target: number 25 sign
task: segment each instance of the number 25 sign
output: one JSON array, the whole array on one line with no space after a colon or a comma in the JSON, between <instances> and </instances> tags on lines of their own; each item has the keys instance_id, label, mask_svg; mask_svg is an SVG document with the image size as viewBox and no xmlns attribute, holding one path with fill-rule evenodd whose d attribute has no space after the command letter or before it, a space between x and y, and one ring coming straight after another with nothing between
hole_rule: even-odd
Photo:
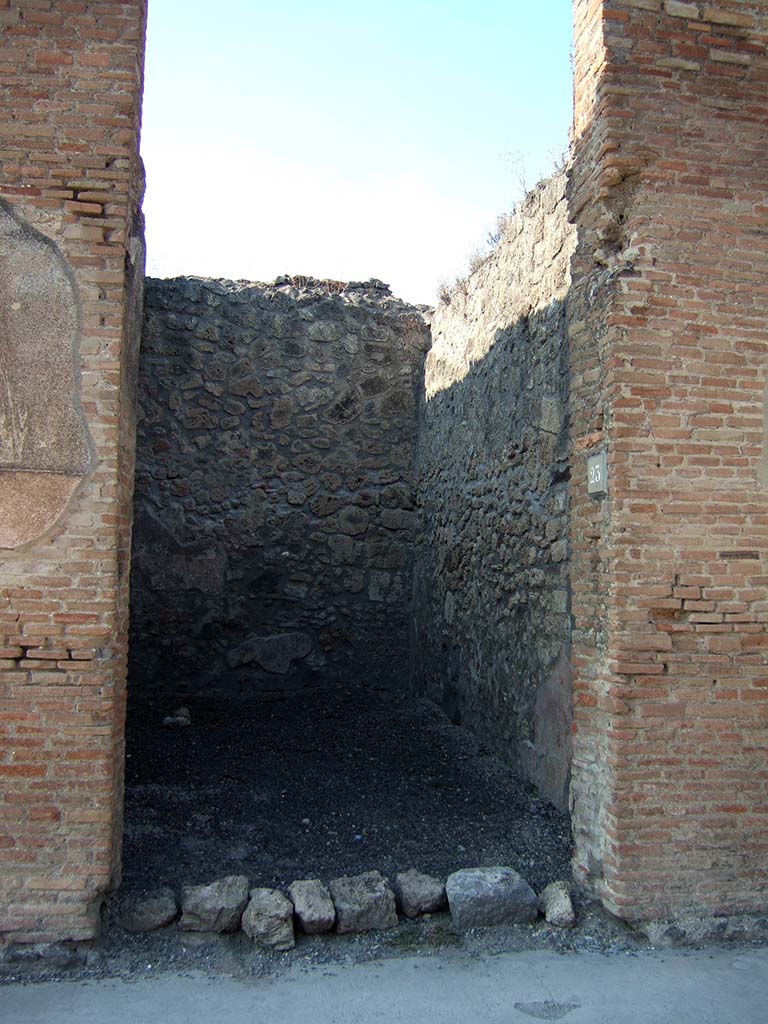
<instances>
[{"instance_id":1,"label":"number 25 sign","mask_svg":"<svg viewBox=\"0 0 768 1024\"><path fill-rule=\"evenodd\" d=\"M606 452L604 451L596 455L589 457L587 463L587 475L588 493L592 495L603 495L607 494L607 471Z\"/></svg>"}]
</instances>

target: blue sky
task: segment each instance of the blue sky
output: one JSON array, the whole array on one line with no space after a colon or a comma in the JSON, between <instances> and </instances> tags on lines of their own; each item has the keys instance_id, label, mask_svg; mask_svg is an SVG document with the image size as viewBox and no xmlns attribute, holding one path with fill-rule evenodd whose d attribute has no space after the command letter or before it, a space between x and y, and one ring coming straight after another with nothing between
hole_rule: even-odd
<instances>
[{"instance_id":1,"label":"blue sky","mask_svg":"<svg viewBox=\"0 0 768 1024\"><path fill-rule=\"evenodd\" d=\"M539 0L535 3L491 0L364 4L345 0L295 1L283 6L258 0L150 0L142 145L147 174L148 273L160 276L187 274L268 280L286 272L345 280L378 277L391 284L395 293L412 301L433 303L438 280L456 277L502 213L549 170L566 145L571 115L571 0Z\"/></svg>"}]
</instances>

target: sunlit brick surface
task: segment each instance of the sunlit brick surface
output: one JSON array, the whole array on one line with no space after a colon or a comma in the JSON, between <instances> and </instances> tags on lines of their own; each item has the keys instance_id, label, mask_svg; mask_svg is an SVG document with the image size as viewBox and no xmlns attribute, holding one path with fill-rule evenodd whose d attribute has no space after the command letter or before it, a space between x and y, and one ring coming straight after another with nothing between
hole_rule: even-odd
<instances>
[{"instance_id":1,"label":"sunlit brick surface","mask_svg":"<svg viewBox=\"0 0 768 1024\"><path fill-rule=\"evenodd\" d=\"M587 881L614 911L629 917L652 917L684 911L735 912L765 909L768 893L764 862L768 851L768 672L766 666L768 599L768 499L765 454L768 335L768 166L764 154L768 119L768 10L757 2L689 3L631 0L598 3L576 0L576 162L571 179L571 204L580 232L572 298L572 502L575 738L573 787L576 878ZM600 503L586 497L585 456L604 447L608 451L609 497Z\"/></svg>"},{"instance_id":2,"label":"sunlit brick surface","mask_svg":"<svg viewBox=\"0 0 768 1024\"><path fill-rule=\"evenodd\" d=\"M120 838L127 617L127 572L133 463L131 417L134 348L132 322L143 265L142 248L135 217L143 185L137 153L142 75L145 3L0 0L0 196L14 213L56 246L73 273L79 307L79 379L82 407L93 447L89 472L56 524L39 538L13 550L0 550L0 941L89 937L97 926L99 896L117 879ZM0 469L0 488L9 473ZM121 433L121 400L126 409Z\"/></svg>"}]
</instances>

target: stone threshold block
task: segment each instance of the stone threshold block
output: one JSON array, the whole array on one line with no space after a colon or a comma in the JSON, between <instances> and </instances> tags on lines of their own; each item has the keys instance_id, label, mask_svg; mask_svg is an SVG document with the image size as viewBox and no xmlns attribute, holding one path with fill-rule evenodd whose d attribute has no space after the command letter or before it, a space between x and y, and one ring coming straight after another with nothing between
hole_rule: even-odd
<instances>
[{"instance_id":1,"label":"stone threshold block","mask_svg":"<svg viewBox=\"0 0 768 1024\"><path fill-rule=\"evenodd\" d=\"M180 926L182 930L209 932L229 932L237 930L248 899L249 880L244 876L228 876L205 885L197 886L184 886L182 890L182 915Z\"/></svg>"},{"instance_id":2,"label":"stone threshold block","mask_svg":"<svg viewBox=\"0 0 768 1024\"><path fill-rule=\"evenodd\" d=\"M511 868L498 866L467 869L460 870L449 876L446 883L446 891L453 924L457 932L473 928L534 922L539 914L539 897L520 875Z\"/></svg>"},{"instance_id":3,"label":"stone threshold block","mask_svg":"<svg viewBox=\"0 0 768 1024\"><path fill-rule=\"evenodd\" d=\"M294 905L284 894L277 890L265 888L254 888L250 894L250 899L242 917L242 930L257 945L279 951L288 951L294 948L295 943L293 925Z\"/></svg>"},{"instance_id":4,"label":"stone threshold block","mask_svg":"<svg viewBox=\"0 0 768 1024\"><path fill-rule=\"evenodd\" d=\"M396 927L398 923L395 896L383 875L377 871L370 871L357 876L345 876L332 880L329 885L337 916L337 929L339 933L386 929Z\"/></svg>"},{"instance_id":5,"label":"stone threshold block","mask_svg":"<svg viewBox=\"0 0 768 1024\"><path fill-rule=\"evenodd\" d=\"M335 924L336 912L329 891L319 879L296 880L288 886L288 894L294 905L294 914L301 931L307 934L317 934L331 930Z\"/></svg>"}]
</instances>

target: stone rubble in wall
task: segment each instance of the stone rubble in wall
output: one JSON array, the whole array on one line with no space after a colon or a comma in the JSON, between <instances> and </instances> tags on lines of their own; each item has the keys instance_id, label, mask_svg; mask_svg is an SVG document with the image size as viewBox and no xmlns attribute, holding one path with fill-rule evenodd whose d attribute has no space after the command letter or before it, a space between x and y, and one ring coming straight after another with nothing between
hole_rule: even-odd
<instances>
[{"instance_id":1,"label":"stone rubble in wall","mask_svg":"<svg viewBox=\"0 0 768 1024\"><path fill-rule=\"evenodd\" d=\"M478 736L485 746L519 768L545 798L563 811L568 807L571 737L569 565L569 317L570 257L576 242L576 228L569 222L565 176L558 174L537 186L505 224L500 244L460 287L442 301L432 317L433 346L427 356L417 447L416 539L412 612L415 637L413 687Z\"/></svg>"},{"instance_id":2,"label":"stone rubble in wall","mask_svg":"<svg viewBox=\"0 0 768 1024\"><path fill-rule=\"evenodd\" d=\"M426 310L398 300L381 281L344 283L289 276L269 284L185 278L146 281L144 330L140 359L133 552L131 673L168 690L227 671L242 688L280 689L315 680L322 671L353 682L363 661L371 684L387 680L392 662L407 644L415 528L414 471L419 385L430 338Z\"/></svg>"},{"instance_id":3,"label":"stone rubble in wall","mask_svg":"<svg viewBox=\"0 0 768 1024\"><path fill-rule=\"evenodd\" d=\"M332 879L326 887L320 879L295 880L287 888L287 893L271 888L250 887L246 876L228 876L205 885L183 887L180 902L173 891L166 887L141 895L121 914L121 925L131 933L154 931L178 920L179 930L212 933L243 931L258 947L287 952L295 947L295 929L306 935L326 932L355 933L395 928L401 922L398 914L407 920L448 909L455 932L521 923L534 924L543 911L547 923L555 927L571 927L576 921L568 882L551 882L539 896L513 868L500 866L463 869L452 873L445 882L412 869L398 874L393 885L378 870Z\"/></svg>"}]
</instances>

